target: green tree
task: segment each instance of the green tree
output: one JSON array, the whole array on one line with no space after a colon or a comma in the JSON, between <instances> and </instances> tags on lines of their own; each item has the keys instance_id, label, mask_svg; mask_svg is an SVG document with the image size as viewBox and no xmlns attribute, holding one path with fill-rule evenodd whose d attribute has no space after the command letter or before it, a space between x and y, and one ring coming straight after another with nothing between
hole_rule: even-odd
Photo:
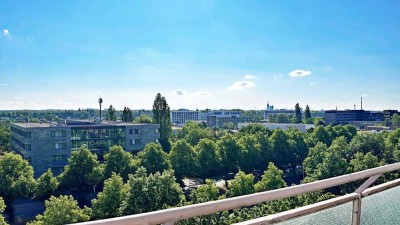
<instances>
[{"instance_id":1,"label":"green tree","mask_svg":"<svg viewBox=\"0 0 400 225\"><path fill-rule=\"evenodd\" d=\"M183 127L178 131L176 137L177 135L178 139L183 139L187 137L190 132L190 131L195 130L201 130L203 129L199 123L195 121L187 121Z\"/></svg>"},{"instance_id":2,"label":"green tree","mask_svg":"<svg viewBox=\"0 0 400 225\"><path fill-rule=\"evenodd\" d=\"M153 117L152 119L150 116L146 115L141 115L137 117L132 121L135 123L154 123Z\"/></svg>"},{"instance_id":3,"label":"green tree","mask_svg":"<svg viewBox=\"0 0 400 225\"><path fill-rule=\"evenodd\" d=\"M218 200L219 195L219 191L216 185L215 181L207 179L204 185L201 186L192 192L190 195L191 200L193 204L204 203L202 202L213 201Z\"/></svg>"},{"instance_id":4,"label":"green tree","mask_svg":"<svg viewBox=\"0 0 400 225\"><path fill-rule=\"evenodd\" d=\"M348 151L348 145L344 137L339 137L333 141L327 152L324 156L323 161L317 167L315 174L315 178L319 180L337 176L345 174L348 166L347 160L346 160L345 156Z\"/></svg>"},{"instance_id":5,"label":"green tree","mask_svg":"<svg viewBox=\"0 0 400 225\"><path fill-rule=\"evenodd\" d=\"M36 184L35 188L34 193L35 198L43 200L48 199L57 189L59 184L57 178L53 176L53 172L49 169L44 173L36 180Z\"/></svg>"},{"instance_id":6,"label":"green tree","mask_svg":"<svg viewBox=\"0 0 400 225\"><path fill-rule=\"evenodd\" d=\"M228 174L232 172L236 172L238 169L239 163L241 158L242 146L239 145L236 140L234 136L230 134L225 134L217 143L217 154L221 161L221 172L224 177L225 181L225 185L228 186L227 184Z\"/></svg>"},{"instance_id":7,"label":"green tree","mask_svg":"<svg viewBox=\"0 0 400 225\"><path fill-rule=\"evenodd\" d=\"M4 125L0 125L0 152L5 152L10 151L10 131L9 127Z\"/></svg>"},{"instance_id":8,"label":"green tree","mask_svg":"<svg viewBox=\"0 0 400 225\"><path fill-rule=\"evenodd\" d=\"M109 179L104 182L104 187L103 192L100 192L97 196L97 198L92 200L92 218L97 219L103 219L108 218L117 217L122 215L121 208L123 202L127 195L127 187L124 183L122 178L114 173L113 173Z\"/></svg>"},{"instance_id":9,"label":"green tree","mask_svg":"<svg viewBox=\"0 0 400 225\"><path fill-rule=\"evenodd\" d=\"M299 104L300 103L296 103L295 108L295 123L301 123L302 119L302 115L301 110Z\"/></svg>"},{"instance_id":10,"label":"green tree","mask_svg":"<svg viewBox=\"0 0 400 225\"><path fill-rule=\"evenodd\" d=\"M193 129L189 131L189 133L185 136L185 140L190 144L193 146L195 146L201 139L209 137L207 135L207 134L204 129L198 128L200 129Z\"/></svg>"},{"instance_id":11,"label":"green tree","mask_svg":"<svg viewBox=\"0 0 400 225\"><path fill-rule=\"evenodd\" d=\"M304 168L307 175L315 177L314 173L316 172L318 165L322 163L328 151L327 145L321 142L318 142L315 146L315 147L310 148L309 153L305 160L304 161Z\"/></svg>"},{"instance_id":12,"label":"green tree","mask_svg":"<svg viewBox=\"0 0 400 225\"><path fill-rule=\"evenodd\" d=\"M269 129L264 126L260 124L249 124L249 125L242 127L239 131L239 135L241 136L249 134L257 135L261 134L270 136L272 133Z\"/></svg>"},{"instance_id":13,"label":"green tree","mask_svg":"<svg viewBox=\"0 0 400 225\"><path fill-rule=\"evenodd\" d=\"M194 149L197 154L198 172L199 176L204 179L206 178L217 174L220 162L217 153L217 148L215 142L212 141L208 139L202 139L195 147Z\"/></svg>"},{"instance_id":14,"label":"green tree","mask_svg":"<svg viewBox=\"0 0 400 225\"><path fill-rule=\"evenodd\" d=\"M122 121L125 122L131 122L133 121L133 117L132 112L129 108L130 107L124 107L122 114Z\"/></svg>"},{"instance_id":15,"label":"green tree","mask_svg":"<svg viewBox=\"0 0 400 225\"><path fill-rule=\"evenodd\" d=\"M254 187L256 192L260 192L277 189L282 188L288 186L285 182L282 177L283 173L283 171L278 169L271 161L268 166L268 168L264 173L262 177L261 181L257 182Z\"/></svg>"},{"instance_id":16,"label":"green tree","mask_svg":"<svg viewBox=\"0 0 400 225\"><path fill-rule=\"evenodd\" d=\"M238 140L238 144L242 146L242 156L240 161L239 164L241 170L247 173L253 172L257 165L261 156L260 146L257 142L255 135L246 135L242 137Z\"/></svg>"},{"instance_id":17,"label":"green tree","mask_svg":"<svg viewBox=\"0 0 400 225\"><path fill-rule=\"evenodd\" d=\"M381 159L385 158L385 150L384 140L382 136L377 134L365 133L361 133L363 134L356 135L352 140L349 145L349 154L347 158L349 159L353 157L353 155L359 152L365 154L369 152L373 155Z\"/></svg>"},{"instance_id":18,"label":"green tree","mask_svg":"<svg viewBox=\"0 0 400 225\"><path fill-rule=\"evenodd\" d=\"M171 163L173 169L178 180L180 182L183 177L184 176L194 176L197 170L196 159L197 158L196 154L191 145L186 142L183 140L178 140L173 146L169 156Z\"/></svg>"},{"instance_id":19,"label":"green tree","mask_svg":"<svg viewBox=\"0 0 400 225\"><path fill-rule=\"evenodd\" d=\"M107 111L106 116L106 120L109 121L115 121L117 120L117 116L115 108L111 105L110 106Z\"/></svg>"},{"instance_id":20,"label":"green tree","mask_svg":"<svg viewBox=\"0 0 400 225\"><path fill-rule=\"evenodd\" d=\"M99 183L102 179L102 170L97 160L97 156L89 151L91 150L84 147L82 147L79 149L71 152L71 156L68 160L68 164L65 166L64 171L60 176L60 183L61 187L65 188L71 191L81 191L90 190Z\"/></svg>"},{"instance_id":21,"label":"green tree","mask_svg":"<svg viewBox=\"0 0 400 225\"><path fill-rule=\"evenodd\" d=\"M265 170L266 170L268 163L271 162L275 161L276 157L271 145L268 135L265 135L260 134L256 135L256 140L259 146L259 150L260 150L259 154L259 158L256 161L256 169L264 171Z\"/></svg>"},{"instance_id":22,"label":"green tree","mask_svg":"<svg viewBox=\"0 0 400 225\"><path fill-rule=\"evenodd\" d=\"M159 140L164 152L165 150L168 154L171 149L170 137L172 133L171 123L170 116L170 108L167 103L165 97L164 97L159 93L158 92L154 101L153 106L153 113L154 121L155 123L160 125L160 138Z\"/></svg>"},{"instance_id":23,"label":"green tree","mask_svg":"<svg viewBox=\"0 0 400 225\"><path fill-rule=\"evenodd\" d=\"M138 154L137 156L138 162L138 166L140 167L144 167L146 170L148 174L153 174L157 172L164 172L162 171L171 169L171 164L169 159L168 154L163 151L161 145L159 144L153 143L149 143L151 144L146 145L145 149Z\"/></svg>"},{"instance_id":24,"label":"green tree","mask_svg":"<svg viewBox=\"0 0 400 225\"><path fill-rule=\"evenodd\" d=\"M280 129L276 129L270 137L270 141L272 149L276 157L274 162L279 168L283 168L290 164L290 162L296 161L295 160L295 156L292 151L292 146L288 139L290 139L287 133Z\"/></svg>"},{"instance_id":25,"label":"green tree","mask_svg":"<svg viewBox=\"0 0 400 225\"><path fill-rule=\"evenodd\" d=\"M106 179L110 178L113 172L114 172L122 177L125 181L128 179L128 175L134 173L137 167L132 155L130 152L126 152L121 146L112 146L107 154L104 155L105 162L104 165L104 179Z\"/></svg>"},{"instance_id":26,"label":"green tree","mask_svg":"<svg viewBox=\"0 0 400 225\"><path fill-rule=\"evenodd\" d=\"M6 206L5 205L4 201L2 197L0 197L0 225L8 225L5 220L5 219L2 215L2 214L4 211Z\"/></svg>"},{"instance_id":27,"label":"green tree","mask_svg":"<svg viewBox=\"0 0 400 225\"><path fill-rule=\"evenodd\" d=\"M227 193L227 197L232 197L250 194L254 193L254 176L251 174L246 174L242 171L239 171L239 172L235 177L229 184L229 189Z\"/></svg>"},{"instance_id":28,"label":"green tree","mask_svg":"<svg viewBox=\"0 0 400 225\"><path fill-rule=\"evenodd\" d=\"M127 185L128 185L128 192L121 209L124 215L128 215L153 211L166 208L180 204L184 198L182 190L174 177L174 172L171 170L166 170L161 174L158 172L154 174L146 175L146 170L142 167L138 169L135 175L130 175Z\"/></svg>"},{"instance_id":29,"label":"green tree","mask_svg":"<svg viewBox=\"0 0 400 225\"><path fill-rule=\"evenodd\" d=\"M35 220L27 225L59 225L75 223L88 221L90 218L91 210L88 208L81 209L78 205L77 201L74 200L72 196L65 196L61 195L60 197L51 196L50 199L45 201L45 211L42 215L38 215Z\"/></svg>"},{"instance_id":30,"label":"green tree","mask_svg":"<svg viewBox=\"0 0 400 225\"><path fill-rule=\"evenodd\" d=\"M396 127L396 128L400 126L400 118L398 114L396 112L391 118L392 126Z\"/></svg>"},{"instance_id":31,"label":"green tree","mask_svg":"<svg viewBox=\"0 0 400 225\"><path fill-rule=\"evenodd\" d=\"M305 141L305 133L301 132L295 129L291 129L285 132L286 133L287 133L289 137L289 142L291 146L292 149L290 153L291 157L287 160L294 169L297 165L301 165L305 158L307 157L308 153L308 147ZM291 159L293 160L288 160Z\"/></svg>"},{"instance_id":32,"label":"green tree","mask_svg":"<svg viewBox=\"0 0 400 225\"><path fill-rule=\"evenodd\" d=\"M377 167L384 165L380 162L379 158L375 156L369 152L365 154L361 152L357 152L354 156L354 158L350 161L349 165L348 170L349 173L361 171Z\"/></svg>"},{"instance_id":33,"label":"green tree","mask_svg":"<svg viewBox=\"0 0 400 225\"><path fill-rule=\"evenodd\" d=\"M227 123L223 123L222 128L224 129L231 130L235 129L235 124L232 122L225 122Z\"/></svg>"},{"instance_id":34,"label":"green tree","mask_svg":"<svg viewBox=\"0 0 400 225\"><path fill-rule=\"evenodd\" d=\"M307 104L305 111L305 117L304 115L305 119L305 123L308 124L312 124L313 122L312 117L311 119L311 114L309 106Z\"/></svg>"},{"instance_id":35,"label":"green tree","mask_svg":"<svg viewBox=\"0 0 400 225\"><path fill-rule=\"evenodd\" d=\"M35 187L35 181L33 177L33 168L29 165L28 161L24 160L21 156L13 153L4 153L4 155L0 155L0 196L2 196L7 206L6 210L10 216L10 220L13 221L14 217L14 210L12 204L15 198L20 197L30 197Z\"/></svg>"},{"instance_id":36,"label":"green tree","mask_svg":"<svg viewBox=\"0 0 400 225\"><path fill-rule=\"evenodd\" d=\"M325 128L326 127L321 126L317 126L319 127L316 127L312 133L311 132L310 138L314 145L318 143L319 142L321 142L329 146L331 145L332 140L330 135Z\"/></svg>"},{"instance_id":37,"label":"green tree","mask_svg":"<svg viewBox=\"0 0 400 225\"><path fill-rule=\"evenodd\" d=\"M325 126L325 122L323 118L317 117L318 118L314 118L314 122L313 122L315 126Z\"/></svg>"}]
</instances>

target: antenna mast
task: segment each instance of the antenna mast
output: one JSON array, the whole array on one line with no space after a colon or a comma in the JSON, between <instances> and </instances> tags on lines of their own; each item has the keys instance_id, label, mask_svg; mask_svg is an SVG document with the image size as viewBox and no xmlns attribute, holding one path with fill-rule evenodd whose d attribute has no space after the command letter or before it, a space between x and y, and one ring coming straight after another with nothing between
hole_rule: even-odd
<instances>
[{"instance_id":1,"label":"antenna mast","mask_svg":"<svg viewBox=\"0 0 400 225\"><path fill-rule=\"evenodd\" d=\"M102 110L101 106L103 102L103 99L100 97L98 100L98 102L100 106L100 119L99 119L101 123L102 118L102 114L101 116Z\"/></svg>"},{"instance_id":2,"label":"antenna mast","mask_svg":"<svg viewBox=\"0 0 400 225\"><path fill-rule=\"evenodd\" d=\"M361 111L362 109L362 103L363 105L362 96L361 98Z\"/></svg>"}]
</instances>

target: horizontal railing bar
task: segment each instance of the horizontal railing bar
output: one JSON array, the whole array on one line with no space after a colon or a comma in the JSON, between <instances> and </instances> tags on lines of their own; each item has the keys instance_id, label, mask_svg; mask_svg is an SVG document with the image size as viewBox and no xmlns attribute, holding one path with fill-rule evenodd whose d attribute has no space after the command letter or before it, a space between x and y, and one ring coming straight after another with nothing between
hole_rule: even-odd
<instances>
[{"instance_id":1,"label":"horizontal railing bar","mask_svg":"<svg viewBox=\"0 0 400 225\"><path fill-rule=\"evenodd\" d=\"M358 193L349 194L320 202L290 210L283 212L263 217L234 224L235 225L264 225L271 224L288 220L297 217L302 216L320 211L324 209L332 207L348 202L352 201L358 197ZM362 197L366 197L389 189L400 185L400 178L392 181L388 182L366 189L361 195Z\"/></svg>"},{"instance_id":2,"label":"horizontal railing bar","mask_svg":"<svg viewBox=\"0 0 400 225\"><path fill-rule=\"evenodd\" d=\"M336 206L352 201L358 197L358 193L352 193L346 195L327 200L309 205L290 210L279 213L274 214L263 217L234 224L235 225L264 225L271 224L288 220L297 217L302 216L322 210Z\"/></svg>"},{"instance_id":3,"label":"horizontal railing bar","mask_svg":"<svg viewBox=\"0 0 400 225\"><path fill-rule=\"evenodd\" d=\"M324 189L368 178L374 175L387 173L398 170L400 169L400 163L396 163L375 168L340 176L305 184L298 185L270 191L263 192L208 202L192 205L162 210L139 214L113 218L102 220L79 223L79 225L93 225L97 224L120 225L140 225L144 224L148 225L159 224L168 221L173 221L173 222L194 217L212 214L218 212L256 205L262 203L278 200L294 196Z\"/></svg>"},{"instance_id":4,"label":"horizontal railing bar","mask_svg":"<svg viewBox=\"0 0 400 225\"><path fill-rule=\"evenodd\" d=\"M396 179L396 180L391 181L372 187L367 189L361 193L362 197L366 197L380 192L391 188L396 187L400 185L400 179Z\"/></svg>"}]
</instances>

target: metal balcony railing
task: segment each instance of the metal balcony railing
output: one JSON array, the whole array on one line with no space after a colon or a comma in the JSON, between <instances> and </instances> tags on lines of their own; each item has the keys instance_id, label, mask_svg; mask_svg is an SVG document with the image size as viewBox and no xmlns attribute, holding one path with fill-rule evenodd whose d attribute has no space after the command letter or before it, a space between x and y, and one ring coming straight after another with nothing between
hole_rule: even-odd
<instances>
[{"instance_id":1,"label":"metal balcony railing","mask_svg":"<svg viewBox=\"0 0 400 225\"><path fill-rule=\"evenodd\" d=\"M271 224L278 223L340 205L346 203L352 202L351 213L351 218L348 224L356 225L360 225L361 217L361 200L362 198L400 185L400 179L392 181L367 189L376 180L383 174L395 171L400 169L400 162L371 169L327 179L305 184L297 185L275 190L258 193L198 204L138 214L101 220L79 223L79 225L149 225L161 224L171 225L180 220L201 216L208 215L223 211L252 206L263 203L321 190L368 178L354 193L338 197L321 202L268 216L246 221L238 224L242 225L246 224L250 225L261 224Z\"/></svg>"}]
</instances>

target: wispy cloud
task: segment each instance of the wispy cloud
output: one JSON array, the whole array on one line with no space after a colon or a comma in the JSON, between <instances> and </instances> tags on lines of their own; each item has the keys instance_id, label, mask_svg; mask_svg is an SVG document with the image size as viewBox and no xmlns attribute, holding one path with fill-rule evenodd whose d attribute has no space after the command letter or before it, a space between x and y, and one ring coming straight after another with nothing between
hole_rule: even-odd
<instances>
[{"instance_id":1,"label":"wispy cloud","mask_svg":"<svg viewBox=\"0 0 400 225\"><path fill-rule=\"evenodd\" d=\"M182 90L177 90L172 93L177 96L181 96L186 95L186 91Z\"/></svg>"},{"instance_id":2,"label":"wispy cloud","mask_svg":"<svg viewBox=\"0 0 400 225\"><path fill-rule=\"evenodd\" d=\"M289 74L289 76L294 77L303 77L311 75L311 71L305 70L298 69L291 71Z\"/></svg>"},{"instance_id":3,"label":"wispy cloud","mask_svg":"<svg viewBox=\"0 0 400 225\"><path fill-rule=\"evenodd\" d=\"M193 94L195 96L206 96L211 95L211 93L207 91L200 91Z\"/></svg>"},{"instance_id":4,"label":"wispy cloud","mask_svg":"<svg viewBox=\"0 0 400 225\"><path fill-rule=\"evenodd\" d=\"M4 83L0 83L0 86L4 86L5 87L9 85L5 83Z\"/></svg>"},{"instance_id":5,"label":"wispy cloud","mask_svg":"<svg viewBox=\"0 0 400 225\"><path fill-rule=\"evenodd\" d=\"M244 78L245 79L249 80L253 80L257 77L254 75L247 74L249 75L245 75Z\"/></svg>"},{"instance_id":6,"label":"wispy cloud","mask_svg":"<svg viewBox=\"0 0 400 225\"><path fill-rule=\"evenodd\" d=\"M10 34L9 35L9 30L5 29L3 31L3 36L9 36Z\"/></svg>"},{"instance_id":7,"label":"wispy cloud","mask_svg":"<svg viewBox=\"0 0 400 225\"><path fill-rule=\"evenodd\" d=\"M313 81L315 82L311 82L310 85L311 86L315 86L319 83L317 82Z\"/></svg>"},{"instance_id":8,"label":"wispy cloud","mask_svg":"<svg viewBox=\"0 0 400 225\"><path fill-rule=\"evenodd\" d=\"M255 87L255 83L251 81L236 81L236 82L231 85L231 86L227 88L227 90L234 91L246 89L250 88L254 88Z\"/></svg>"}]
</instances>

